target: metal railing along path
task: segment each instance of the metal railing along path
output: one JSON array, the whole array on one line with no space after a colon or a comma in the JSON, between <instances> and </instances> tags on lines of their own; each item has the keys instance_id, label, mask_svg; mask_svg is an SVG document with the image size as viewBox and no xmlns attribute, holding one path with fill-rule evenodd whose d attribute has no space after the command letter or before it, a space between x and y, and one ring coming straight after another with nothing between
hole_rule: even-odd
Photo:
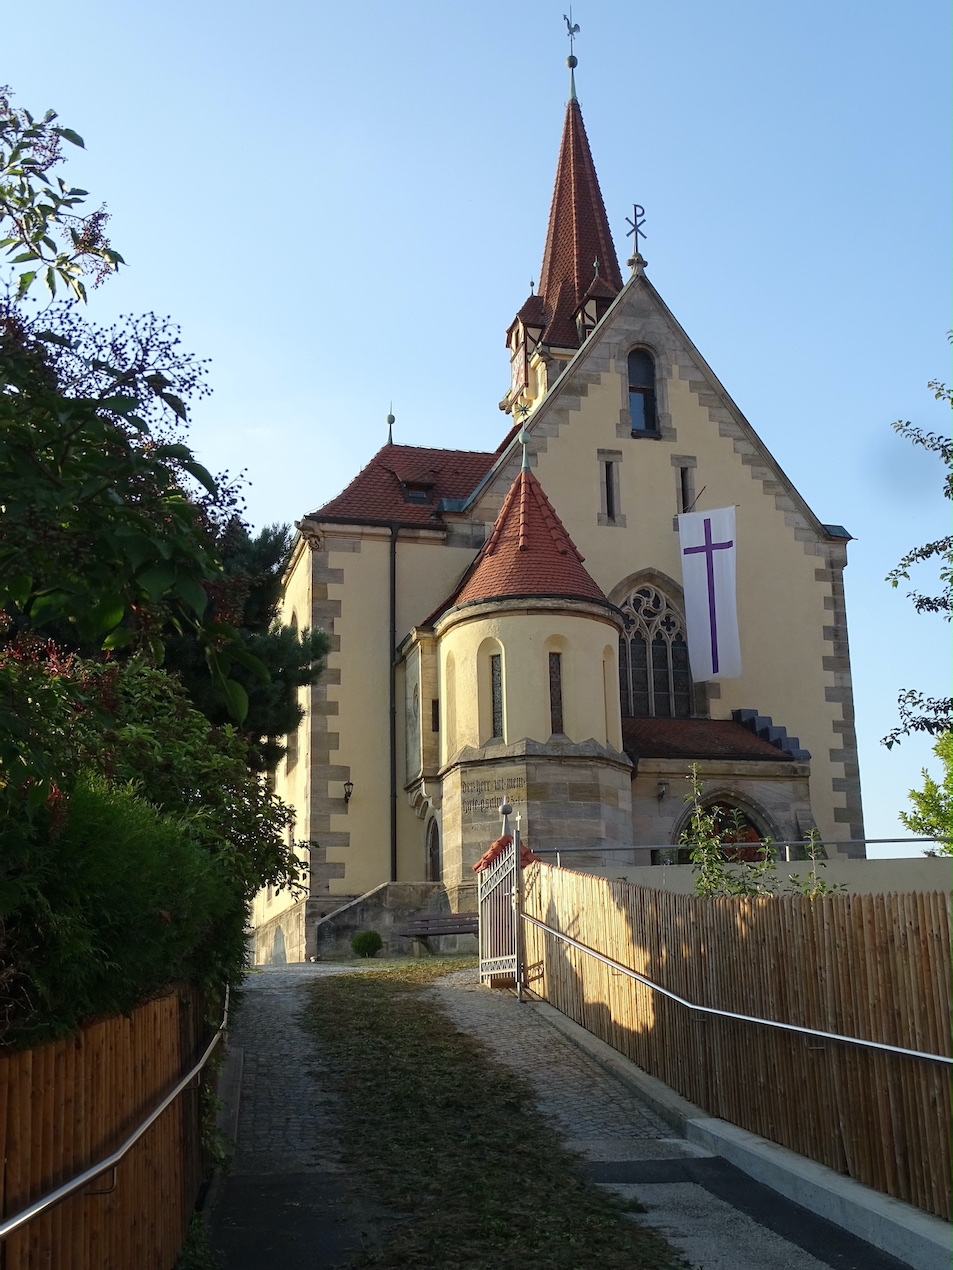
<instances>
[{"instance_id":1,"label":"metal railing along path","mask_svg":"<svg viewBox=\"0 0 953 1270\"><path fill-rule=\"evenodd\" d=\"M0 1240L5 1239L19 1228L89 1184L104 1173L114 1170L131 1149L203 1069L227 1029L229 1010L229 990L226 986L222 1021L202 1056L153 1110L149 1115L116 1150L99 1162L30 1205L19 1213L0 1223Z\"/></svg>"},{"instance_id":2,"label":"metal railing along path","mask_svg":"<svg viewBox=\"0 0 953 1270\"><path fill-rule=\"evenodd\" d=\"M525 912L520 912L523 920L647 987L692 1011L723 1017L836 1042L859 1046L940 1064L953 1065L953 1058L929 1053L860 1038L842 1035L773 1020L768 1020L691 1002L605 955L561 932Z\"/></svg>"},{"instance_id":3,"label":"metal railing along path","mask_svg":"<svg viewBox=\"0 0 953 1270\"><path fill-rule=\"evenodd\" d=\"M614 852L651 851L672 851L690 849L691 843L645 844L639 844L549 848L534 846L533 850L536 855L557 855L557 865L562 854L605 854ZM913 845L925 843L940 844L949 843L949 838L918 837L914 838L898 838L818 840L812 845L822 846L908 844ZM784 848L784 859L778 863L803 863L803 860L791 860L790 849L796 847L807 849L813 844L807 839L777 841L767 839L758 842L726 843L728 847L738 845L746 847L767 846L773 848ZM824 859L818 863L827 863ZM662 865L654 867L667 867Z\"/></svg>"}]
</instances>

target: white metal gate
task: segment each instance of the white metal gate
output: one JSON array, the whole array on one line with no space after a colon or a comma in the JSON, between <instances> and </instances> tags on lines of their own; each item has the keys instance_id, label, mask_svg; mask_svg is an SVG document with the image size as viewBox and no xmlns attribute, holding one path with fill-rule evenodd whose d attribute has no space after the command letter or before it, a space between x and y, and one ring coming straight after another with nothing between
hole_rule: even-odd
<instances>
[{"instance_id":1,"label":"white metal gate","mask_svg":"<svg viewBox=\"0 0 953 1270\"><path fill-rule=\"evenodd\" d=\"M517 897L517 844L513 842L485 871L478 874L479 945L481 980L507 978L516 982L518 977L518 944L515 906Z\"/></svg>"},{"instance_id":2,"label":"white metal gate","mask_svg":"<svg viewBox=\"0 0 953 1270\"><path fill-rule=\"evenodd\" d=\"M524 1000L525 968L525 944L522 919L521 815L517 813L515 828L511 830L509 820L513 808L507 801L500 808L502 819L502 839L511 839L503 853L478 875L478 893L480 976L483 982L514 983L519 1001Z\"/></svg>"}]
</instances>

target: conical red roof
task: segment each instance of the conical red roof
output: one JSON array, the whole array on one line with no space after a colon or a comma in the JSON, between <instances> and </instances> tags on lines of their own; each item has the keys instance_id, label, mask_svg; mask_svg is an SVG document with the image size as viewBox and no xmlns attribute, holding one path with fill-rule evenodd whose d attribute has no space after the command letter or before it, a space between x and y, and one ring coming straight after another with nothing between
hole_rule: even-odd
<instances>
[{"instance_id":1,"label":"conical red roof","mask_svg":"<svg viewBox=\"0 0 953 1270\"><path fill-rule=\"evenodd\" d=\"M571 348L578 347L580 341L575 322L576 313L590 289L596 274L594 262L598 260L599 291L605 296L615 296L622 288L623 282L578 101L573 97L568 103L558 164L539 289L549 319L542 339L546 344Z\"/></svg>"},{"instance_id":2,"label":"conical red roof","mask_svg":"<svg viewBox=\"0 0 953 1270\"><path fill-rule=\"evenodd\" d=\"M498 598L553 597L583 599L606 603L605 595L583 566L583 559L532 472L522 471L508 493L489 538L453 601L454 606Z\"/></svg>"}]
</instances>

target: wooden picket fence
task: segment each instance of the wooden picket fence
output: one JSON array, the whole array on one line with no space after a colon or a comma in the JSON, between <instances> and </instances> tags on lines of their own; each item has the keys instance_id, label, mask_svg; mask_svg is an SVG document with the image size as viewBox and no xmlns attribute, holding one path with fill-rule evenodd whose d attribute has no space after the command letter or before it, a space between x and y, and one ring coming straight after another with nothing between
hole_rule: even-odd
<instances>
[{"instance_id":1,"label":"wooden picket fence","mask_svg":"<svg viewBox=\"0 0 953 1270\"><path fill-rule=\"evenodd\" d=\"M525 912L694 1003L949 1057L950 1053L950 895L943 894L850 895L811 899L802 896L714 899L665 892L537 864L525 871ZM946 1220L950 1219L951 1121L949 1066L693 1012L524 921L528 983L532 990L694 1103L711 1113Z\"/></svg>"},{"instance_id":2,"label":"wooden picket fence","mask_svg":"<svg viewBox=\"0 0 953 1270\"><path fill-rule=\"evenodd\" d=\"M138 1007L130 1017L111 1017L85 1027L75 1036L24 1051L0 1054L0 1158L2 1162L2 1215L7 1219L112 1153L138 1126L197 1060L209 1035L204 1000L195 991L185 988ZM122 1160L114 1175L107 1173L10 1235L0 1246L0 1268L9 1270L171 1270L184 1243L206 1165L200 1140L199 1091L185 1090Z\"/></svg>"}]
</instances>

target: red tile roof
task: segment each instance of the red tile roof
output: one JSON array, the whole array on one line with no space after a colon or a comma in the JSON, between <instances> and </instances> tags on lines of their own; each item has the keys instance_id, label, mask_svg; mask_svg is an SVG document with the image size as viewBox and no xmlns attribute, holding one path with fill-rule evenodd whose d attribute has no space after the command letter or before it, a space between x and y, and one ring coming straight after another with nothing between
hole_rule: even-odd
<instances>
[{"instance_id":1,"label":"red tile roof","mask_svg":"<svg viewBox=\"0 0 953 1270\"><path fill-rule=\"evenodd\" d=\"M547 324L542 338L545 344L576 349L580 343L575 321L576 312L589 291L596 275L594 261L599 260L597 292L605 298L616 295L622 288L623 283L578 100L568 102L539 288L545 306Z\"/></svg>"},{"instance_id":2,"label":"red tile roof","mask_svg":"<svg viewBox=\"0 0 953 1270\"><path fill-rule=\"evenodd\" d=\"M493 453L437 449L390 444L383 447L339 495L309 515L309 519L324 521L342 520L355 523L396 522L402 525L428 525L439 519L437 504L441 498L465 498L475 490L497 458ZM430 494L429 503L408 503L404 498L406 485L427 488Z\"/></svg>"},{"instance_id":3,"label":"red tile roof","mask_svg":"<svg viewBox=\"0 0 953 1270\"><path fill-rule=\"evenodd\" d=\"M607 602L604 594L583 566L583 559L532 472L522 471L511 488L498 516L491 535L452 601L455 606L495 598L554 596Z\"/></svg>"},{"instance_id":4,"label":"red tile roof","mask_svg":"<svg viewBox=\"0 0 953 1270\"><path fill-rule=\"evenodd\" d=\"M622 718L623 749L634 761L639 758L708 759L790 761L790 755L755 735L742 725L731 720L656 718Z\"/></svg>"}]
</instances>

